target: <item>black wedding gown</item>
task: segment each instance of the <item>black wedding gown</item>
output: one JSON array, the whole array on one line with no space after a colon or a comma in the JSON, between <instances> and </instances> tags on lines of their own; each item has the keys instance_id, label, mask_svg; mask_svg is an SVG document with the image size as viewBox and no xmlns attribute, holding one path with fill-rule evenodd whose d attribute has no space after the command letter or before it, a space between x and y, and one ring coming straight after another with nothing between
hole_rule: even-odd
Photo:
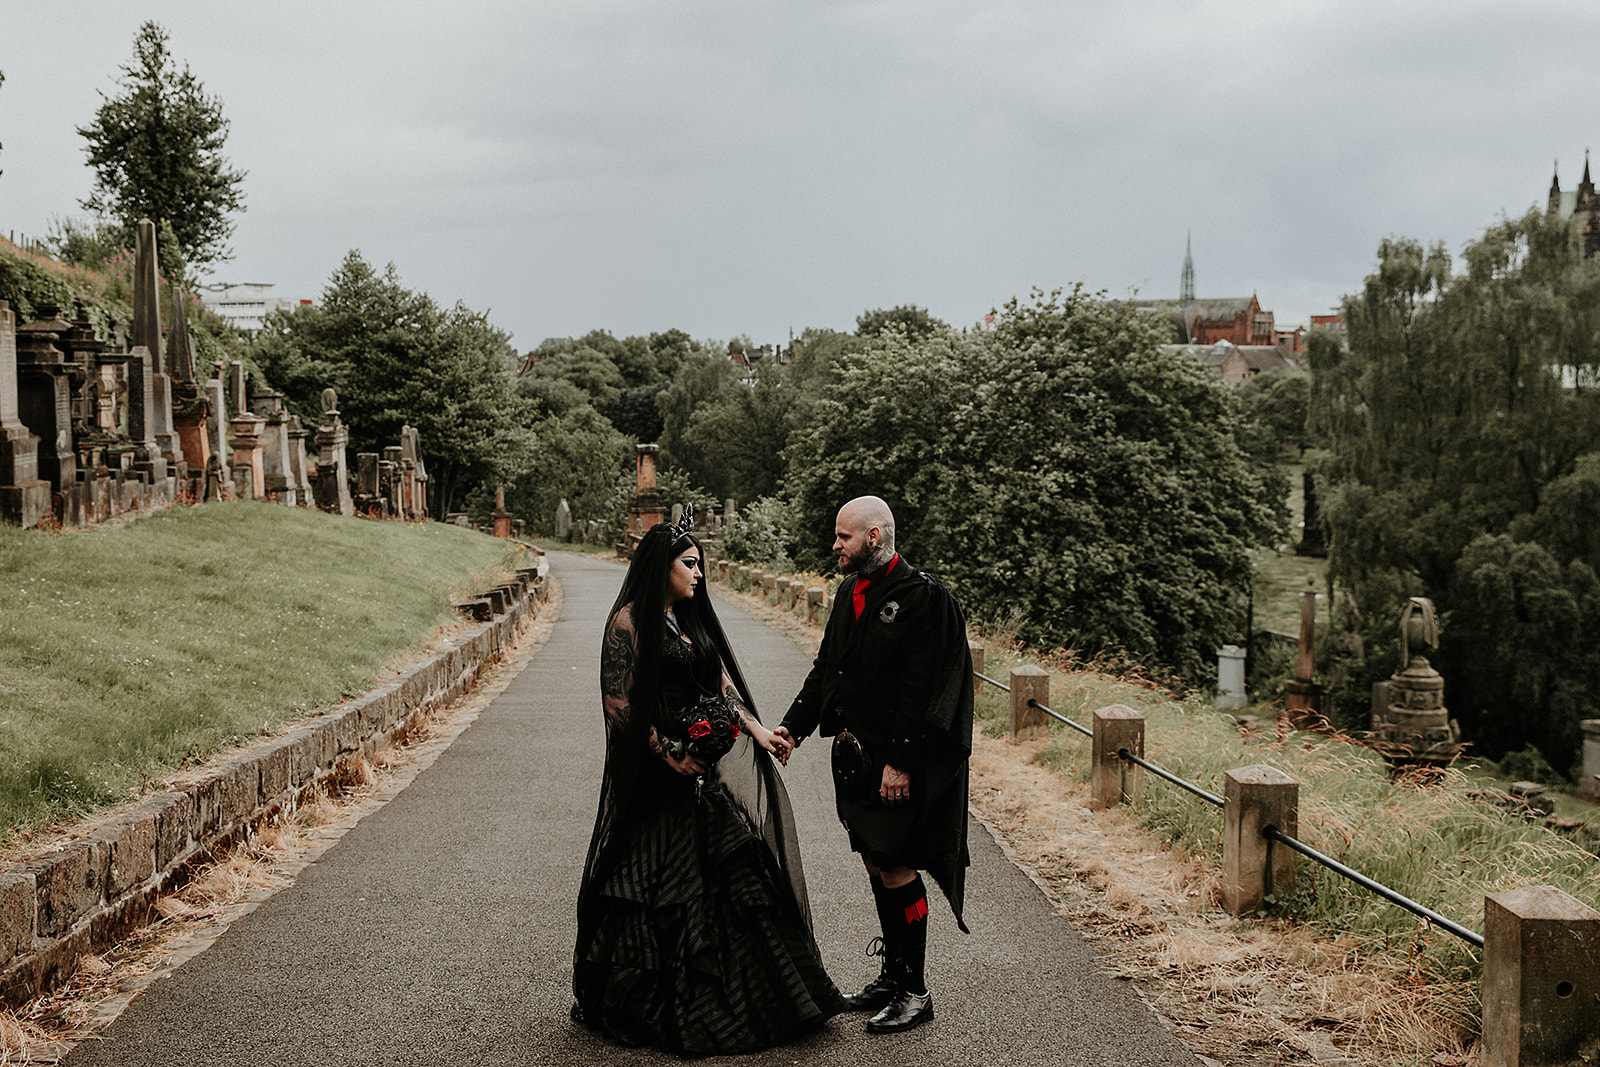
<instances>
[{"instance_id":1,"label":"black wedding gown","mask_svg":"<svg viewBox=\"0 0 1600 1067\"><path fill-rule=\"evenodd\" d=\"M594 842L579 901L579 935L574 958L575 1018L618 1042L691 1055L742 1053L781 1044L843 1009L840 995L822 966L813 936L787 798L770 756L743 733L731 751L699 780L678 774L658 757L636 758L642 732L623 723L609 723L607 768ZM721 664L669 635L660 668L660 705L687 706L719 684Z\"/></svg>"}]
</instances>

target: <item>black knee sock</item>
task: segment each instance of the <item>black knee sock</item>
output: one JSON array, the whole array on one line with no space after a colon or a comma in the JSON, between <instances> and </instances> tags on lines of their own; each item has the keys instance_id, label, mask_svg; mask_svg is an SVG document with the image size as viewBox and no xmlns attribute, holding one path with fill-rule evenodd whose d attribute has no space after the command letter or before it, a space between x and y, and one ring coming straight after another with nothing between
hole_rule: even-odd
<instances>
[{"instance_id":1,"label":"black knee sock","mask_svg":"<svg viewBox=\"0 0 1600 1067\"><path fill-rule=\"evenodd\" d=\"M897 909L892 898L893 891L884 886L880 878L874 875L868 875L879 920L885 954L884 966L889 969L898 957L897 947L902 924L897 918Z\"/></svg>"},{"instance_id":2,"label":"black knee sock","mask_svg":"<svg viewBox=\"0 0 1600 1067\"><path fill-rule=\"evenodd\" d=\"M919 873L910 883L895 889L885 890L891 906L886 925L898 926L895 942L898 951L904 991L921 994L926 992L924 973L928 912L924 883Z\"/></svg>"}]
</instances>

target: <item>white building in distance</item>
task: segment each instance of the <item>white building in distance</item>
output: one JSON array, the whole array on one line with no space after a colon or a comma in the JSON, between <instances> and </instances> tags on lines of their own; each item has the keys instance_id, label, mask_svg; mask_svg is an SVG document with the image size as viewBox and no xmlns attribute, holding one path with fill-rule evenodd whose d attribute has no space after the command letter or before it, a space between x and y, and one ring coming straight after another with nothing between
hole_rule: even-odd
<instances>
[{"instance_id":1,"label":"white building in distance","mask_svg":"<svg viewBox=\"0 0 1600 1067\"><path fill-rule=\"evenodd\" d=\"M292 308L299 305L311 305L313 301L306 299L297 300L273 295L273 284L242 283L200 286L201 301L212 312L239 329L253 332L261 329L266 315L273 310Z\"/></svg>"}]
</instances>

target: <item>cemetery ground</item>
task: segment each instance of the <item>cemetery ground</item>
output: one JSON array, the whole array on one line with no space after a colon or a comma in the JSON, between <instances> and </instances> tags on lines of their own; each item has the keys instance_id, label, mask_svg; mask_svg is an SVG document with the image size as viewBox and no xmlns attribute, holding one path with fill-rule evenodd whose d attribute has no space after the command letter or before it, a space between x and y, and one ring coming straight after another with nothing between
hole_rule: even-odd
<instances>
[{"instance_id":1,"label":"cemetery ground","mask_svg":"<svg viewBox=\"0 0 1600 1067\"><path fill-rule=\"evenodd\" d=\"M170 509L118 524L63 534L12 530L0 542L0 746L6 757L0 772L0 842L8 851L37 845L32 839L53 823L126 798L178 768L367 689L391 658L403 655L457 622L449 600L493 584L487 576L507 563L506 543L439 523L367 522L263 503L233 502Z\"/></svg>"}]
</instances>

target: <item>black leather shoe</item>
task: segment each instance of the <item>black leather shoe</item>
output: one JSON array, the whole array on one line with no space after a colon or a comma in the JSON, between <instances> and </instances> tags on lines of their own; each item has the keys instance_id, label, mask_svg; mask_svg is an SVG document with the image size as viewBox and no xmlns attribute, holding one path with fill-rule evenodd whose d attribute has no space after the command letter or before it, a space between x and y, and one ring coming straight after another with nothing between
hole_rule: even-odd
<instances>
[{"instance_id":1,"label":"black leather shoe","mask_svg":"<svg viewBox=\"0 0 1600 1067\"><path fill-rule=\"evenodd\" d=\"M851 1012L866 1011L877 1011L886 1007L895 997L899 990L899 985L892 973L891 968L886 964L878 976L870 982L859 993L843 995L846 1010Z\"/></svg>"},{"instance_id":2,"label":"black leather shoe","mask_svg":"<svg viewBox=\"0 0 1600 1067\"><path fill-rule=\"evenodd\" d=\"M866 1025L867 1032L875 1034L894 1033L910 1029L932 1019L934 1014L930 993L915 994L901 989L888 1005L870 1019Z\"/></svg>"}]
</instances>

